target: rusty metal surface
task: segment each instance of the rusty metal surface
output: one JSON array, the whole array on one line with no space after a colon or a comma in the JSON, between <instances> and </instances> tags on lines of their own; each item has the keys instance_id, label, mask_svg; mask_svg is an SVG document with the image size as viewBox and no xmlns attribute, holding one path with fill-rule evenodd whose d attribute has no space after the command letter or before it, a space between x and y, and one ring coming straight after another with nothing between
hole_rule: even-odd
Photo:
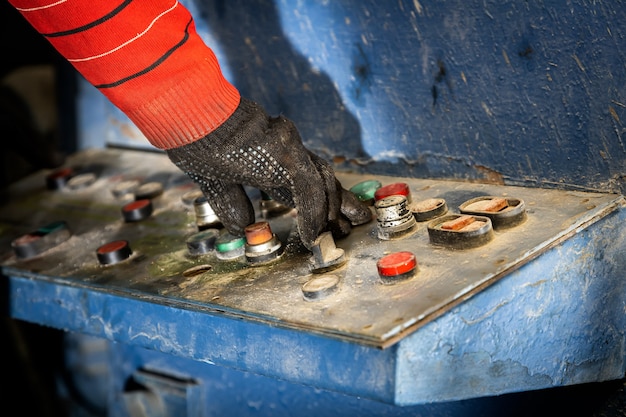
<instances>
[{"instance_id":1,"label":"rusty metal surface","mask_svg":"<svg viewBox=\"0 0 626 417\"><path fill-rule=\"evenodd\" d=\"M200 256L189 256L185 240L198 231L192 206L184 202L182 196L196 188L164 155L126 150L99 149L85 151L73 156L67 164L97 174L97 180L87 187L76 190L65 189L54 191L45 189L45 171L32 176L12 187L10 203L0 208L2 263L5 274L123 294L152 302L173 304L201 312L207 311L316 333L378 347L389 346L500 278L620 207L624 197L612 194L577 192L394 177L376 177L384 185L399 181L409 183L413 201L429 198L445 198L450 213L458 213L458 206L471 198L490 195L524 200L528 218L523 224L504 231L496 230L494 239L481 247L463 250L444 248L430 243L426 223L420 223L413 233L397 240L381 241L377 236L375 221L354 229L350 236L335 243L346 252L347 262L338 269L324 273L340 282L334 292L313 301L303 296L302 286L317 275L311 273L311 255L299 244L292 211L269 219L272 229L286 246L284 254L276 263L251 267L243 261L222 261L212 253ZM118 184L126 180L157 181L164 185L164 194L153 200L154 212L150 218L137 223L124 223L120 209L129 199L116 197L110 191ZM55 248L31 259L16 259L10 247L11 240L58 219L67 221L73 236ZM376 261L386 254L404 250L413 252L418 259L418 271L414 278L392 285L383 285L377 274ZM97 262L96 248L117 239L127 239L133 251L131 258L118 264L103 266ZM371 177L342 173L338 177L346 188ZM258 208L258 192L249 190Z\"/></svg>"}]
</instances>

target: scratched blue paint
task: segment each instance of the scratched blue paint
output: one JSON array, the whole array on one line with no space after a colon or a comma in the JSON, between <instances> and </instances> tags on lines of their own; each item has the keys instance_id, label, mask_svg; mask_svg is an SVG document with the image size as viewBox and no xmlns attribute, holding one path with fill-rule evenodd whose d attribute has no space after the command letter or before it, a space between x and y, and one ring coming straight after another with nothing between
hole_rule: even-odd
<instances>
[{"instance_id":1,"label":"scratched blue paint","mask_svg":"<svg viewBox=\"0 0 626 417\"><path fill-rule=\"evenodd\" d=\"M448 401L466 398L470 395L494 395L581 383L590 380L603 381L622 378L626 370L624 358L626 319L623 308L626 303L626 281L623 274L626 258L623 250L626 237L619 228L626 216L622 211L606 223L586 230L530 263L423 328L400 346L398 354L397 394L396 401L403 405L435 398Z\"/></svg>"},{"instance_id":2,"label":"scratched blue paint","mask_svg":"<svg viewBox=\"0 0 626 417\"><path fill-rule=\"evenodd\" d=\"M519 2L511 1L495 2L450 0L435 2L406 1L386 2L349 0L309 2L299 0L201 1L185 0L198 22L200 34L214 49L228 78L247 96L260 102L273 114L282 113L295 120L307 145L325 158L344 157L347 161L336 168L421 177L496 180L529 186L578 188L623 192L626 150L623 138L626 131L626 28L626 4L622 1ZM94 124L101 140L147 147L146 143L116 111L95 112L89 103L105 99L84 87L88 100L81 102L82 138L94 141L89 129Z\"/></svg>"},{"instance_id":3,"label":"scratched blue paint","mask_svg":"<svg viewBox=\"0 0 626 417\"><path fill-rule=\"evenodd\" d=\"M61 329L115 341L130 348L148 349L201 364L213 364L271 378L402 407L492 396L501 394L622 378L625 372L626 284L623 273L626 268L625 238L622 226L626 220L626 211L620 209L570 238L392 346L384 350L331 339L301 331L290 330L237 319L218 313L213 313L171 300L158 302L122 296L103 287L101 291L29 277L9 277L9 316Z\"/></svg>"}]
</instances>

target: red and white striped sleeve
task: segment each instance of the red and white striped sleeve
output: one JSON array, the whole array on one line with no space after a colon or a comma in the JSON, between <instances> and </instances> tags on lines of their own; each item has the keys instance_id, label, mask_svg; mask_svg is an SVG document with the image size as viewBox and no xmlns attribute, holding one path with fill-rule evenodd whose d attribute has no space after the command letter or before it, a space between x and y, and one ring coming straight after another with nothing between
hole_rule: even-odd
<instances>
[{"instance_id":1,"label":"red and white striped sleeve","mask_svg":"<svg viewBox=\"0 0 626 417\"><path fill-rule=\"evenodd\" d=\"M224 77L214 53L204 43L195 30L194 21L188 10L176 0L9 0L12 5L92 84L129 117L156 148L169 149L187 144L205 136L219 126L234 112L240 101L240 93Z\"/></svg>"}]
</instances>

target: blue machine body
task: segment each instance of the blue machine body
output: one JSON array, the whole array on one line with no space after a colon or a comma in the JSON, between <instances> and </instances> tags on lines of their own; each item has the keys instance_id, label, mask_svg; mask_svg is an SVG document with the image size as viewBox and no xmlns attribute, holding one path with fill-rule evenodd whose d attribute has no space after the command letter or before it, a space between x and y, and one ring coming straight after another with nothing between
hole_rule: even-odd
<instances>
[{"instance_id":1,"label":"blue machine body","mask_svg":"<svg viewBox=\"0 0 626 417\"><path fill-rule=\"evenodd\" d=\"M200 34L215 51L226 75L246 97L259 101L273 114L282 113L296 122L306 146L333 163L336 169L366 176L387 175L614 194L616 198L625 191L626 155L626 4L622 1L515 2L456 1L303 1L299 0L199 1L183 1L193 14ZM626 212L620 203L615 210L575 231L570 237L476 293L392 345L383 349L307 332L190 309L174 300L165 302L120 293L104 285L98 289L21 274L8 274L12 317L69 331L68 359L77 363L75 377L92 401L117 416L154 415L394 415L475 415L498 404L497 395L624 378L625 367L626 291ZM150 145L126 117L93 88L82 82L78 99L80 148L116 146L150 150ZM128 390L128 381L133 381L142 389ZM493 396L493 402L471 402Z\"/></svg>"},{"instance_id":2,"label":"blue machine body","mask_svg":"<svg viewBox=\"0 0 626 417\"><path fill-rule=\"evenodd\" d=\"M125 295L105 286L101 290L31 277L10 277L12 317L68 330L67 356L76 384L89 400L117 416L133 415L134 407L157 397L154 414L163 409L176 410L174 416L193 409L187 415L217 415L228 410L238 415L319 415L320 411L335 415L415 415L416 411L430 415L474 415L479 409L488 412L503 408L495 396L508 393L619 379L624 375L624 309L626 294L622 272L625 265L623 224L625 212L620 210L547 252L385 350L300 331L265 325L216 313L195 311L174 298L166 303ZM142 389L128 390L129 381L133 381Z\"/></svg>"}]
</instances>

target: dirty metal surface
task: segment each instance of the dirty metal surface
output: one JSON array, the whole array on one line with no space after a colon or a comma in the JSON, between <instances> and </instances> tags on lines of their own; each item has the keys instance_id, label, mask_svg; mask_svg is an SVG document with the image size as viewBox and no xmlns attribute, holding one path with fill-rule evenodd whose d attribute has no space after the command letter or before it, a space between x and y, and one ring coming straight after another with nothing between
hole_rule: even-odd
<instances>
[{"instance_id":1,"label":"dirty metal surface","mask_svg":"<svg viewBox=\"0 0 626 417\"><path fill-rule=\"evenodd\" d=\"M385 241L378 239L376 221L354 228L350 236L335 242L344 251L348 261L339 268L323 274L340 282L334 292L315 300L305 299L301 286L320 274L312 274L311 254L299 244L293 211L265 219L257 209L258 220L267 220L286 248L279 261L267 265L251 266L242 259L231 261L219 260L213 252L199 256L190 256L185 239L198 232L193 206L182 198L196 187L163 154L111 149L92 149L73 155L67 164L75 169L95 173L98 179L90 185L77 189L47 190L45 184L46 170L17 183L12 189L10 201L0 208L2 266L4 275L17 276L122 295L156 303L174 305L204 314L217 314L310 332L381 348L389 346L534 258L622 206L624 198L618 195L381 176L375 178L384 185L396 182L408 182L414 202L429 198L444 198L449 208L448 213L459 213L459 206L470 199L482 196L497 196L524 200L528 219L522 224L507 230L496 230L493 240L482 246L470 249L452 249L430 244L426 222L419 222L414 232L402 238ZM127 179L142 183L157 181L164 186L164 194L153 199L154 211L148 219L133 223L124 222L120 209L133 198L113 196L112 189ZM72 233L68 240L34 258L18 259L10 247L11 241L44 225L59 220L66 221ZM412 279L385 286L378 276L376 262L385 255L396 251L410 251L416 255L419 270ZM129 259L113 265L99 265L95 250L106 242L127 239L134 254ZM339 172L338 176L346 189L370 177ZM259 206L260 194L255 190L249 190L255 206Z\"/></svg>"}]
</instances>

